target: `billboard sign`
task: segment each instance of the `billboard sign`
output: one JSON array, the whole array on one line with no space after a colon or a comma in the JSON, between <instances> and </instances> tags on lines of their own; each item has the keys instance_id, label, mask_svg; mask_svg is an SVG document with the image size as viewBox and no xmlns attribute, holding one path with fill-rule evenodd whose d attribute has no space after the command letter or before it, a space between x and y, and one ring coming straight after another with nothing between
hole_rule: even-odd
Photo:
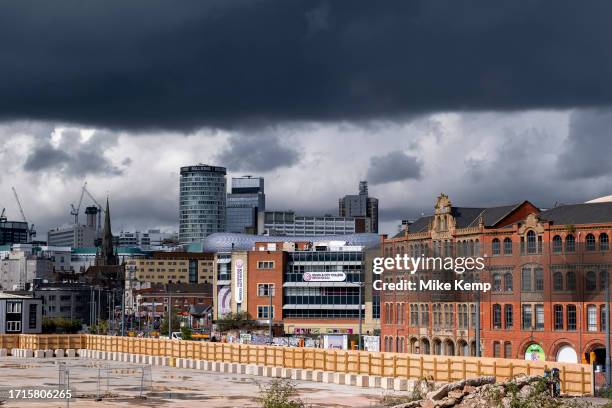
<instances>
[{"instance_id":1,"label":"billboard sign","mask_svg":"<svg viewBox=\"0 0 612 408\"><path fill-rule=\"evenodd\" d=\"M380 350L380 337L378 336L372 336L364 335L363 338L364 350L372 352L379 352Z\"/></svg>"},{"instance_id":2,"label":"billboard sign","mask_svg":"<svg viewBox=\"0 0 612 408\"><path fill-rule=\"evenodd\" d=\"M324 346L323 348L327 349L348 350L348 335L324 335Z\"/></svg>"},{"instance_id":3,"label":"billboard sign","mask_svg":"<svg viewBox=\"0 0 612 408\"><path fill-rule=\"evenodd\" d=\"M218 291L218 307L217 314L218 314L217 318L222 318L227 314L231 312L231 293L230 286L219 286Z\"/></svg>"},{"instance_id":4,"label":"billboard sign","mask_svg":"<svg viewBox=\"0 0 612 408\"><path fill-rule=\"evenodd\" d=\"M237 304L241 304L243 301L244 279L244 262L241 258L235 261L235 278L236 292L235 299Z\"/></svg>"},{"instance_id":5,"label":"billboard sign","mask_svg":"<svg viewBox=\"0 0 612 408\"><path fill-rule=\"evenodd\" d=\"M303 275L303 281L308 282L342 282L346 280L346 274L343 272L305 272Z\"/></svg>"}]
</instances>

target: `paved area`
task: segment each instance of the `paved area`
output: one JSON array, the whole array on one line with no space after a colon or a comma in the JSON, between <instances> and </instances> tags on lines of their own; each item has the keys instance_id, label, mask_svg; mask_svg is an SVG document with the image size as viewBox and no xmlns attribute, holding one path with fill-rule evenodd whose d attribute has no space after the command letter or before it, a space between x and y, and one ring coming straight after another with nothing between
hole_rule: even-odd
<instances>
[{"instance_id":1,"label":"paved area","mask_svg":"<svg viewBox=\"0 0 612 408\"><path fill-rule=\"evenodd\" d=\"M0 387L56 387L61 378L58 362L65 362L69 369L71 386L75 388L78 398L69 402L71 407L186 407L258 407L259 386L269 383L269 378L236 374L214 373L196 370L151 366L149 374L147 365L143 373L140 365L119 362L77 359L19 359L9 357L0 359ZM376 389L366 389L348 386L323 383L295 381L300 397L310 407L380 407L379 401L383 396L395 392ZM7 400L3 406L10 407L67 407L66 401L40 400ZM101 401L95 401L99 393L103 397ZM142 382L144 386L142 397L140 395ZM107 369L110 375L105 375Z\"/></svg>"}]
</instances>

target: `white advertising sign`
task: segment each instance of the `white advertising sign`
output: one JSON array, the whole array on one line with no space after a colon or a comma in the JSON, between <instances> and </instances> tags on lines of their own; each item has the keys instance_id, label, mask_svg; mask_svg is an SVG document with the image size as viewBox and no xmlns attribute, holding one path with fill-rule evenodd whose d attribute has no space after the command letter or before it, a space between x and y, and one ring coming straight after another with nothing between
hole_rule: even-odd
<instances>
[{"instance_id":1,"label":"white advertising sign","mask_svg":"<svg viewBox=\"0 0 612 408\"><path fill-rule=\"evenodd\" d=\"M346 280L346 274L343 272L305 272L303 275L303 281L308 282L341 282Z\"/></svg>"},{"instance_id":2,"label":"white advertising sign","mask_svg":"<svg viewBox=\"0 0 612 408\"><path fill-rule=\"evenodd\" d=\"M241 304L243 300L244 280L244 264L243 260L239 259L235 261L235 270L236 274L235 276L236 292L235 299L237 304Z\"/></svg>"},{"instance_id":3,"label":"white advertising sign","mask_svg":"<svg viewBox=\"0 0 612 408\"><path fill-rule=\"evenodd\" d=\"M324 349L331 349L348 350L348 335L324 335Z\"/></svg>"},{"instance_id":4,"label":"white advertising sign","mask_svg":"<svg viewBox=\"0 0 612 408\"><path fill-rule=\"evenodd\" d=\"M364 350L372 352L379 352L380 350L380 337L378 336L372 336L364 335L363 338Z\"/></svg>"}]
</instances>

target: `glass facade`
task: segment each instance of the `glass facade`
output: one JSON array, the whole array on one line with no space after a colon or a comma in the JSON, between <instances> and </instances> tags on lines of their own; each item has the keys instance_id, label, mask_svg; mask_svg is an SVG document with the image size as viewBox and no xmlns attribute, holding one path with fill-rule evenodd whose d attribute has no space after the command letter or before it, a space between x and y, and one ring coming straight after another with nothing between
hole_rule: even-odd
<instances>
[{"instance_id":1,"label":"glass facade","mask_svg":"<svg viewBox=\"0 0 612 408\"><path fill-rule=\"evenodd\" d=\"M227 232L238 233L246 233L257 234L257 213L265 210L264 178L244 176L246 177L232 178L232 187L231 192L227 196Z\"/></svg>"},{"instance_id":2,"label":"glass facade","mask_svg":"<svg viewBox=\"0 0 612 408\"><path fill-rule=\"evenodd\" d=\"M364 268L364 258L362 251L297 251L288 253L289 258L285 272L284 280L287 286L284 291L284 307L283 316L287 318L359 318L359 309L363 304L363 289L360 300L359 294ZM311 272L343 272L347 278L341 282L326 281L320 282L310 282L304 281L304 274Z\"/></svg>"},{"instance_id":3,"label":"glass facade","mask_svg":"<svg viewBox=\"0 0 612 408\"><path fill-rule=\"evenodd\" d=\"M270 235L303 236L338 235L355 233L356 229L356 218L348 217L325 216L321 217L309 216L299 216L290 211L284 212L280 210L275 212L265 212L264 217L264 229L268 231Z\"/></svg>"},{"instance_id":4,"label":"glass facade","mask_svg":"<svg viewBox=\"0 0 612 408\"><path fill-rule=\"evenodd\" d=\"M24 222L19 222L0 220L0 245L27 243L28 241L28 224Z\"/></svg>"},{"instance_id":5,"label":"glass facade","mask_svg":"<svg viewBox=\"0 0 612 408\"><path fill-rule=\"evenodd\" d=\"M226 225L226 169L222 167L199 165L197 166L181 167L180 190L180 202L179 239L180 243L186 243L198 241L213 233L225 231Z\"/></svg>"},{"instance_id":6,"label":"glass facade","mask_svg":"<svg viewBox=\"0 0 612 408\"><path fill-rule=\"evenodd\" d=\"M231 254L225 254L219 254L217 262L217 281L231 281Z\"/></svg>"}]
</instances>

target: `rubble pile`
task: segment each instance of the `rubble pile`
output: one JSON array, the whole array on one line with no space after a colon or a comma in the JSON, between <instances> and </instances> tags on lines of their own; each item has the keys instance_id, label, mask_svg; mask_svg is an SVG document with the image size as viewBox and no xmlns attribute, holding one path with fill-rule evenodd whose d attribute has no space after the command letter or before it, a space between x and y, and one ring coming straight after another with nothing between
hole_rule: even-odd
<instances>
[{"instance_id":1,"label":"rubble pile","mask_svg":"<svg viewBox=\"0 0 612 408\"><path fill-rule=\"evenodd\" d=\"M577 407L576 398L553 398L549 394L542 376L529 376L519 377L503 383L497 383L494 376L483 376L446 384L432 391L427 392L423 398L393 406L393 408L513 408L523 407L528 408L552 408ZM419 391L427 389L424 385L419 384L415 395L419 395Z\"/></svg>"}]
</instances>

